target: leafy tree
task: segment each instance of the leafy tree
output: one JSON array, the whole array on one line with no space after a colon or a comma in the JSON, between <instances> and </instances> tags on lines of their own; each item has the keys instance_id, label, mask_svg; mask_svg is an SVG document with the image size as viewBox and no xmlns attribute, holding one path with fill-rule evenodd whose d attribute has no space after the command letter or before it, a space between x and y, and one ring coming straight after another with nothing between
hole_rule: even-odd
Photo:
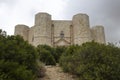
<instances>
[{"instance_id":1,"label":"leafy tree","mask_svg":"<svg viewBox=\"0 0 120 80\"><path fill-rule=\"evenodd\" d=\"M12 62L8 61L0 60L0 80L34 80L34 77L32 71L27 69L27 66L21 65L16 62Z\"/></svg>"},{"instance_id":2,"label":"leafy tree","mask_svg":"<svg viewBox=\"0 0 120 80\"><path fill-rule=\"evenodd\" d=\"M64 46L51 47L47 45L39 45L38 44L37 49L39 55L40 61L41 61L46 64L49 65L54 65L59 62L60 57L62 54L66 49L66 47Z\"/></svg>"},{"instance_id":3,"label":"leafy tree","mask_svg":"<svg viewBox=\"0 0 120 80\"><path fill-rule=\"evenodd\" d=\"M37 64L36 60L37 58L37 52L35 48L36 47L31 46L33 45L28 44L28 42L23 40L23 38L19 36L8 36L6 37L2 35L0 35L0 80L34 80L36 78L38 69L40 67Z\"/></svg>"},{"instance_id":4,"label":"leafy tree","mask_svg":"<svg viewBox=\"0 0 120 80\"><path fill-rule=\"evenodd\" d=\"M0 37L2 35L3 36L7 36L7 35L6 31L2 31L2 29L0 29Z\"/></svg>"},{"instance_id":5,"label":"leafy tree","mask_svg":"<svg viewBox=\"0 0 120 80\"><path fill-rule=\"evenodd\" d=\"M94 42L88 42L86 43L82 44L84 45L78 46L68 47L68 48L65 53L61 56L60 63L60 64L64 71L66 71L74 74L78 76L82 80L119 80L120 78L120 48L110 45L99 44Z\"/></svg>"},{"instance_id":6,"label":"leafy tree","mask_svg":"<svg viewBox=\"0 0 120 80\"><path fill-rule=\"evenodd\" d=\"M60 55L61 57L62 53L64 53L67 47L63 46L58 46L54 48L54 52L53 55L57 63L59 63Z\"/></svg>"},{"instance_id":7,"label":"leafy tree","mask_svg":"<svg viewBox=\"0 0 120 80\"><path fill-rule=\"evenodd\" d=\"M70 63L74 63L74 60L72 59L76 59L72 57L74 56L76 49L77 51L78 46L74 45L71 46L67 47L66 49L60 58L59 63L61 67L62 65L63 70L66 72L71 72L72 71L73 73L74 69L74 68L71 67L75 65Z\"/></svg>"},{"instance_id":8,"label":"leafy tree","mask_svg":"<svg viewBox=\"0 0 120 80\"><path fill-rule=\"evenodd\" d=\"M56 62L53 55L52 54L54 53L54 49L49 46L45 45L38 45L37 47L37 51L39 55L39 60L46 64L47 65L56 65Z\"/></svg>"}]
</instances>

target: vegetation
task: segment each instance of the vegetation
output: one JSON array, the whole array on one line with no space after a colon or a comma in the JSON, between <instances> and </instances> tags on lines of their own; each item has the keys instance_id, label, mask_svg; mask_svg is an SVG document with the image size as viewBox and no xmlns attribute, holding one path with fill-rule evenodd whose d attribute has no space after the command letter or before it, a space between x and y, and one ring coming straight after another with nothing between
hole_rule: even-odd
<instances>
[{"instance_id":1,"label":"vegetation","mask_svg":"<svg viewBox=\"0 0 120 80\"><path fill-rule=\"evenodd\" d=\"M39 66L38 66L36 61L37 59L37 53L35 47L31 46L33 45L28 44L28 42L23 40L24 39L19 36L9 36L3 35L1 34L2 30L0 32L0 80L35 80L38 75L37 73L39 73ZM40 74L39 75L40 77Z\"/></svg>"},{"instance_id":2,"label":"vegetation","mask_svg":"<svg viewBox=\"0 0 120 80\"><path fill-rule=\"evenodd\" d=\"M56 62L52 54L54 53L54 49L49 46L45 45L38 45L37 47L37 51L39 55L39 60L46 64L47 65L56 65Z\"/></svg>"},{"instance_id":3,"label":"vegetation","mask_svg":"<svg viewBox=\"0 0 120 80\"><path fill-rule=\"evenodd\" d=\"M65 72L69 72L76 75L81 79L79 80L120 80L120 48L116 47L112 45L108 45L100 44L93 42L87 42L80 46L72 46L68 47L66 51L65 51L61 57L60 62L61 67L62 67Z\"/></svg>"},{"instance_id":4,"label":"vegetation","mask_svg":"<svg viewBox=\"0 0 120 80\"><path fill-rule=\"evenodd\" d=\"M64 53L67 47L63 46L58 46L54 48L54 54L53 55L55 59L56 63L59 63L60 56Z\"/></svg>"},{"instance_id":5,"label":"vegetation","mask_svg":"<svg viewBox=\"0 0 120 80\"><path fill-rule=\"evenodd\" d=\"M80 46L76 45L69 46L67 47L63 46L59 46L54 48L47 45L38 45L36 48L29 44L28 43L27 41L24 41L22 37L18 36L7 36L6 33L1 30L0 31L0 80L34 80L38 77L43 77L45 72L45 68L44 68L42 63L44 63L46 65L55 65L59 62L60 65L65 72L68 72L73 74L79 77L80 79L81 80L120 80L120 48L117 47L112 44L105 45L103 44L99 44L93 41L94 42L89 42L85 43Z\"/></svg>"},{"instance_id":6,"label":"vegetation","mask_svg":"<svg viewBox=\"0 0 120 80\"><path fill-rule=\"evenodd\" d=\"M39 55L39 60L41 61L47 65L57 65L55 64L59 62L59 59L63 52L65 51L66 47L62 46L58 46L54 48L47 45L38 45L37 47L37 51Z\"/></svg>"}]
</instances>

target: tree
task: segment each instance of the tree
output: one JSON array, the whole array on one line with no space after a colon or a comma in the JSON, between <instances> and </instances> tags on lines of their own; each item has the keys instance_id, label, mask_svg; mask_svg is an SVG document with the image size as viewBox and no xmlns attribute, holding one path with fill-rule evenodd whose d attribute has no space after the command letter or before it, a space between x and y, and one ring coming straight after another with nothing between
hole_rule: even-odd
<instances>
[{"instance_id":1,"label":"tree","mask_svg":"<svg viewBox=\"0 0 120 80\"><path fill-rule=\"evenodd\" d=\"M58 46L54 48L54 52L53 55L57 63L59 63L60 56L64 53L67 47L63 46Z\"/></svg>"},{"instance_id":2,"label":"tree","mask_svg":"<svg viewBox=\"0 0 120 80\"><path fill-rule=\"evenodd\" d=\"M54 53L54 49L49 46L45 45L38 45L37 47L37 51L39 55L39 60L46 64L47 65L56 65L56 62L53 55L52 54Z\"/></svg>"},{"instance_id":3,"label":"tree","mask_svg":"<svg viewBox=\"0 0 120 80\"><path fill-rule=\"evenodd\" d=\"M2 31L2 29L0 29L0 35L4 36L8 36L7 35L6 31Z\"/></svg>"},{"instance_id":4,"label":"tree","mask_svg":"<svg viewBox=\"0 0 120 80\"><path fill-rule=\"evenodd\" d=\"M76 75L82 80L119 80L120 78L120 48L110 45L99 44L95 42L88 42L86 43L85 43L80 46L69 47L66 51L61 57L60 62L61 66L65 72L66 71L72 73Z\"/></svg>"},{"instance_id":5,"label":"tree","mask_svg":"<svg viewBox=\"0 0 120 80\"><path fill-rule=\"evenodd\" d=\"M37 57L37 53L35 47L31 46L33 45L28 44L28 42L23 40L23 38L19 36L9 36L5 37L2 35L0 35L0 80L34 80L36 78L37 74L36 74L38 66L37 65L36 61Z\"/></svg>"}]
</instances>

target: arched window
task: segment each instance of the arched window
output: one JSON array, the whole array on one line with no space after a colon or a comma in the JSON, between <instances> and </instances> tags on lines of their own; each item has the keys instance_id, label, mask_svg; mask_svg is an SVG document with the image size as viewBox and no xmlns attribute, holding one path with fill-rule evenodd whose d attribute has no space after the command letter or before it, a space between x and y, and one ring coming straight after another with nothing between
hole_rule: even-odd
<instances>
[{"instance_id":1,"label":"arched window","mask_svg":"<svg viewBox=\"0 0 120 80\"><path fill-rule=\"evenodd\" d=\"M32 43L34 40L34 35L32 38Z\"/></svg>"},{"instance_id":2,"label":"arched window","mask_svg":"<svg viewBox=\"0 0 120 80\"><path fill-rule=\"evenodd\" d=\"M60 38L64 38L64 33L65 32L61 31L60 36Z\"/></svg>"}]
</instances>

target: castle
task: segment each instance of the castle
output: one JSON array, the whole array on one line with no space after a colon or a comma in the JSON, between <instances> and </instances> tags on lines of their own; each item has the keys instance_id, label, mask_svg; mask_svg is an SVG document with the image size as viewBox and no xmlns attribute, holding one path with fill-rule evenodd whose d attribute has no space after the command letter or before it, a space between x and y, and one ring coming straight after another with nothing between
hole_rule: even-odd
<instances>
[{"instance_id":1,"label":"castle","mask_svg":"<svg viewBox=\"0 0 120 80\"><path fill-rule=\"evenodd\" d=\"M25 25L20 25L20 24L15 26L15 35L20 35L31 44L35 46L39 45L43 45L45 44L51 46L63 46L76 44L81 45L82 43L89 42L93 40L99 43L105 43L105 40L104 27L100 25L90 28L89 21L89 16L85 14L77 14L73 16L72 20L53 20L51 19L51 15L47 13L39 13L35 15L35 25L31 27L31 28Z\"/></svg>"}]
</instances>

